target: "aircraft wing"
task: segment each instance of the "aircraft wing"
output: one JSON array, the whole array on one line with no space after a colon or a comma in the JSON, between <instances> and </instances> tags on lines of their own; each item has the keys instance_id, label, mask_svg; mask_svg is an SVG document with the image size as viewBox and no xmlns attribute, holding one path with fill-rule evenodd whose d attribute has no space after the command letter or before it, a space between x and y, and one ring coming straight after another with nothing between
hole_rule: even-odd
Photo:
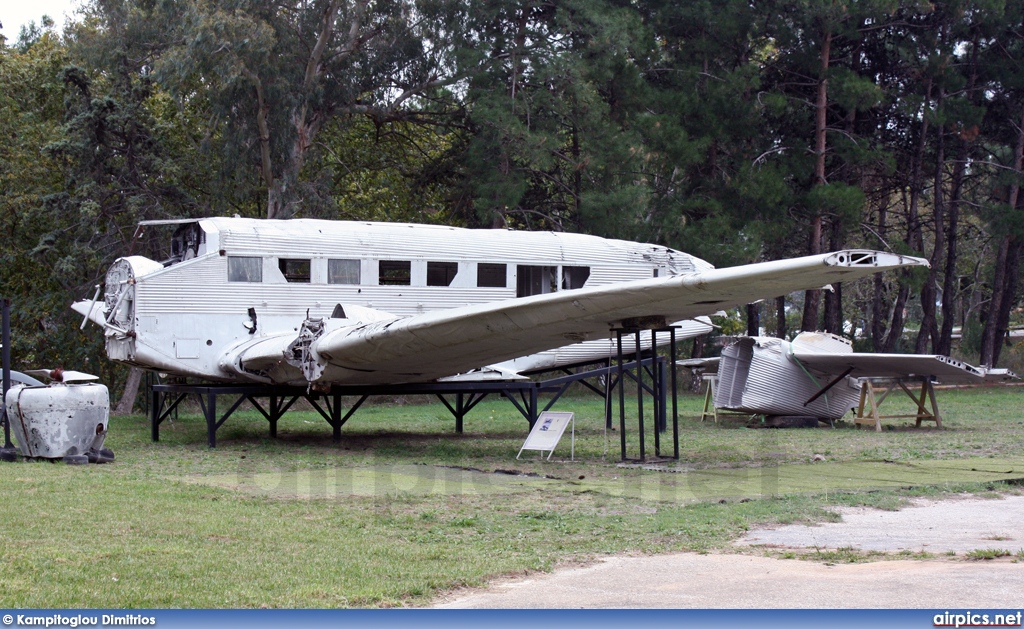
<instances>
[{"instance_id":1,"label":"aircraft wing","mask_svg":"<svg viewBox=\"0 0 1024 629\"><path fill-rule=\"evenodd\" d=\"M311 341L302 363L306 378L311 381L364 383L431 380L555 347L595 339L607 339L617 327L655 328L727 308L804 289L821 287L832 282L852 280L892 268L928 265L925 259L871 251L851 250L680 275L612 284L430 312L421 315L329 329Z\"/></svg>"},{"instance_id":2,"label":"aircraft wing","mask_svg":"<svg viewBox=\"0 0 1024 629\"><path fill-rule=\"evenodd\" d=\"M705 370L714 368L717 369L721 361L721 357L709 357L705 358L700 358L677 360L675 365L690 369L701 369Z\"/></svg>"},{"instance_id":3,"label":"aircraft wing","mask_svg":"<svg viewBox=\"0 0 1024 629\"><path fill-rule=\"evenodd\" d=\"M972 366L955 359L940 355L874 354L862 353L830 354L793 352L793 356L808 368L819 372L837 375L851 369L847 375L854 378L906 378L910 376L933 378L943 383L970 383L999 382L1018 378L1013 372L1003 369L988 370Z\"/></svg>"}]
</instances>

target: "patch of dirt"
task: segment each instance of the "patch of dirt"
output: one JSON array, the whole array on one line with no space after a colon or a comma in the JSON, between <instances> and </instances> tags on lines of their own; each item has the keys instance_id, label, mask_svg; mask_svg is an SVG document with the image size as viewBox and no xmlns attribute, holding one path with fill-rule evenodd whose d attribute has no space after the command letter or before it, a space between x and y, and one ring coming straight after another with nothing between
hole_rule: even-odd
<instances>
[{"instance_id":1,"label":"patch of dirt","mask_svg":"<svg viewBox=\"0 0 1024 629\"><path fill-rule=\"evenodd\" d=\"M1019 605L1019 593L1024 590L1024 537L1018 524L1024 520L1024 495L988 499L971 496L958 499L914 500L908 508L897 511L863 508L840 509L844 521L812 525L792 525L749 532L735 549L739 554L679 554L635 557L615 556L582 566L558 569L554 573L501 579L484 588L457 591L443 595L434 607L451 608L885 608L984 607L1000 608ZM970 551L996 547L1014 553L991 561L967 561Z\"/></svg>"}]
</instances>

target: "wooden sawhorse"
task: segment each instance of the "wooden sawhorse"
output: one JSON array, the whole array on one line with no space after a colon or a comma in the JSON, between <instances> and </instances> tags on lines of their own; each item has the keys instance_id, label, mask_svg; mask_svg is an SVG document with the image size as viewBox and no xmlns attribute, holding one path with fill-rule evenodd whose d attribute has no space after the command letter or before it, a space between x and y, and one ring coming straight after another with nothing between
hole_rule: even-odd
<instances>
[{"instance_id":1,"label":"wooden sawhorse","mask_svg":"<svg viewBox=\"0 0 1024 629\"><path fill-rule=\"evenodd\" d=\"M720 411L714 404L714 397L718 382L718 373L711 374L703 374L702 378L707 384L706 392L703 409L701 415L701 423L711 416L717 424L720 415L724 417L741 417L750 418L754 416L752 414L725 410Z\"/></svg>"},{"instance_id":2,"label":"wooden sawhorse","mask_svg":"<svg viewBox=\"0 0 1024 629\"><path fill-rule=\"evenodd\" d=\"M881 420L899 418L915 418L917 427L921 426L922 421L934 421L938 428L942 427L941 418L938 407L933 386L930 380L926 378L921 381L920 395L916 395L907 385L903 379L888 380L879 382L880 386L876 388L875 383L867 379L862 380L859 404L855 419L855 425L874 426L876 431L882 431ZM888 396L898 385L917 406L917 412L910 414L881 415L878 408ZM880 391L884 387L884 392L876 398L876 391ZM930 401L930 410L926 407Z\"/></svg>"}]
</instances>

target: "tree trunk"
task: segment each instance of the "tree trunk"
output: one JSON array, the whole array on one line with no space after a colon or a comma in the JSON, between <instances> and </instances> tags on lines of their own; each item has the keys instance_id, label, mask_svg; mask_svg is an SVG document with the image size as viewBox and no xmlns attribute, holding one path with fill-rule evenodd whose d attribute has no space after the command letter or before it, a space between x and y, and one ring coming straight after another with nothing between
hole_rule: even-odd
<instances>
[{"instance_id":1,"label":"tree trunk","mask_svg":"<svg viewBox=\"0 0 1024 629\"><path fill-rule=\"evenodd\" d=\"M950 355L952 348L952 332L956 318L956 302L959 285L956 266L958 254L957 249L957 234L963 181L967 157L966 143L962 142L953 173L946 234L946 254L942 298L942 324L934 347L937 354Z\"/></svg>"},{"instance_id":2,"label":"tree trunk","mask_svg":"<svg viewBox=\"0 0 1024 629\"><path fill-rule=\"evenodd\" d=\"M996 337L993 345L992 366L997 366L1001 351L1008 337L1010 312L1016 302L1018 284L1018 275L1022 250L1024 243L1020 238L1015 236L1011 240L1007 256L1006 264L1007 268L1004 277L1005 286L1002 292L1002 298L996 318Z\"/></svg>"},{"instance_id":3,"label":"tree trunk","mask_svg":"<svg viewBox=\"0 0 1024 629\"><path fill-rule=\"evenodd\" d=\"M927 143L927 137L929 129L928 120L928 111L932 90L932 80L929 76L926 85L926 92L922 110L921 130L917 147L912 164L910 187L910 196L908 212L908 230L906 242L919 255L923 255L924 251L923 237L919 217L919 205L921 193L923 188L922 177L923 164Z\"/></svg>"},{"instance_id":4,"label":"tree trunk","mask_svg":"<svg viewBox=\"0 0 1024 629\"><path fill-rule=\"evenodd\" d=\"M691 359L703 358L705 335L694 337L691 352ZM691 369L691 373L690 390L694 393L699 393L702 387L702 374L700 370L695 369Z\"/></svg>"},{"instance_id":5,"label":"tree trunk","mask_svg":"<svg viewBox=\"0 0 1024 629\"><path fill-rule=\"evenodd\" d=\"M1003 296L1005 287L1005 274L1011 241L1011 236L1004 236L1000 243L995 260L994 275L992 282L992 293L989 303L988 313L983 331L980 355L980 361L983 366L994 366L995 356L995 346L998 341L998 324L999 314L1002 309Z\"/></svg>"},{"instance_id":6,"label":"tree trunk","mask_svg":"<svg viewBox=\"0 0 1024 629\"><path fill-rule=\"evenodd\" d=\"M882 273L876 273L873 278L873 290L871 333L873 351L877 352L883 352L884 338L886 330L885 285ZM887 201L881 201L878 211L878 235L884 244L887 228Z\"/></svg>"},{"instance_id":7,"label":"tree trunk","mask_svg":"<svg viewBox=\"0 0 1024 629\"><path fill-rule=\"evenodd\" d=\"M885 289L882 273L878 273L873 276L873 292L872 305L871 332L872 348L874 352L881 352L884 340L886 322L884 298Z\"/></svg>"},{"instance_id":8,"label":"tree trunk","mask_svg":"<svg viewBox=\"0 0 1024 629\"><path fill-rule=\"evenodd\" d=\"M1003 308L1004 295L1006 282L1004 279L1010 252L1011 236L1005 236L1001 241L996 261L995 270L992 286L993 293L989 306L989 313L983 330L980 362L984 365L994 366L998 353L996 346L998 331L998 321ZM1018 136L1014 156L1014 170L1019 176L1024 168L1024 109L1018 130ZM1016 179L1008 186L1008 203L1011 208L1017 207L1020 195L1020 185ZM1014 296L1008 296L1005 301L1012 302ZM1009 311L1009 304L1007 304L1007 314Z\"/></svg>"},{"instance_id":9,"label":"tree trunk","mask_svg":"<svg viewBox=\"0 0 1024 629\"><path fill-rule=\"evenodd\" d=\"M959 286L957 271L957 253L960 205L962 201L963 184L968 156L968 138L961 133L952 179L946 240L947 244L942 303L942 324L936 346L936 353L944 355L952 354L952 331L957 318L956 309ZM966 93L973 102L977 81L978 68L977 57L978 51L977 38L972 45L970 61L971 71Z\"/></svg>"},{"instance_id":10,"label":"tree trunk","mask_svg":"<svg viewBox=\"0 0 1024 629\"><path fill-rule=\"evenodd\" d=\"M908 283L909 279L905 271L900 283L900 287L895 302L894 300L891 322L881 350L882 353L893 353L897 348L902 337L905 320L905 314L906 304L909 298L910 290Z\"/></svg>"},{"instance_id":11,"label":"tree trunk","mask_svg":"<svg viewBox=\"0 0 1024 629\"><path fill-rule=\"evenodd\" d=\"M824 299L824 330L833 334L842 335L844 331L842 305L842 282L837 282L832 284L833 290L825 292Z\"/></svg>"},{"instance_id":12,"label":"tree trunk","mask_svg":"<svg viewBox=\"0 0 1024 629\"><path fill-rule=\"evenodd\" d=\"M143 370L136 367L131 367L129 371L122 397L112 412L113 416L121 416L130 415L134 407L140 385L142 380Z\"/></svg>"},{"instance_id":13,"label":"tree trunk","mask_svg":"<svg viewBox=\"0 0 1024 629\"><path fill-rule=\"evenodd\" d=\"M324 11L317 30L317 39L307 59L299 101L290 112L295 134L287 160L281 175L275 177L271 160L270 143L269 116L261 82L256 81L259 109L257 120L261 142L261 171L267 190L267 219L287 219L295 215L300 208L300 200L296 196L295 184L298 180L304 164L304 158L325 117L310 112L307 100L302 97L312 95L316 90L317 82L324 76L323 56L334 34L335 21L341 6L341 0L332 0ZM366 0L358 0L354 4L348 37L349 43L342 56L350 56L361 44L358 35L361 29L367 4Z\"/></svg>"},{"instance_id":14,"label":"tree trunk","mask_svg":"<svg viewBox=\"0 0 1024 629\"><path fill-rule=\"evenodd\" d=\"M937 153L933 189L934 242L927 279L921 290L921 304L923 316L916 342L915 353L920 354L928 353L929 343L934 353L939 336L936 313L937 284L940 264L945 247L945 222L944 217L945 207L943 177L945 161L944 149L945 129L944 124L938 124L937 129L936 149ZM940 89L935 108L940 111L944 102L944 89Z\"/></svg>"},{"instance_id":15,"label":"tree trunk","mask_svg":"<svg viewBox=\"0 0 1024 629\"><path fill-rule=\"evenodd\" d=\"M780 296L776 298L776 337L782 339L786 338L787 332L787 326L785 306L785 296Z\"/></svg>"},{"instance_id":16,"label":"tree trunk","mask_svg":"<svg viewBox=\"0 0 1024 629\"><path fill-rule=\"evenodd\" d=\"M828 81L827 76L829 68L832 33L827 30L823 35L817 96L815 107L815 165L814 170L815 186L826 185L825 173L827 144L826 143L828 92ZM817 331L819 324L819 307L821 299L821 290L816 289L806 291L801 328L806 331ZM820 212L816 212L812 219L809 249L809 255L821 254L822 218Z\"/></svg>"},{"instance_id":17,"label":"tree trunk","mask_svg":"<svg viewBox=\"0 0 1024 629\"><path fill-rule=\"evenodd\" d=\"M832 284L833 290L825 293L824 326L826 331L841 336L844 332L844 318L842 308L842 282L836 282ZM842 248L843 234L843 225L838 221L833 221L830 242L831 251L836 251Z\"/></svg>"},{"instance_id":18,"label":"tree trunk","mask_svg":"<svg viewBox=\"0 0 1024 629\"><path fill-rule=\"evenodd\" d=\"M747 336L760 336L760 303L751 303L746 305L747 331Z\"/></svg>"}]
</instances>

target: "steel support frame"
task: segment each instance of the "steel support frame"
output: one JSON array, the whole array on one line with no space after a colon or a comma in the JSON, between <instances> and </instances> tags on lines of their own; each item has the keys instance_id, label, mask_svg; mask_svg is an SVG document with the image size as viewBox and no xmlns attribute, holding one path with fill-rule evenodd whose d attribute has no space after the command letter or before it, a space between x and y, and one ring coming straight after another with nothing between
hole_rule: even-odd
<instances>
[{"instance_id":1,"label":"steel support frame","mask_svg":"<svg viewBox=\"0 0 1024 629\"><path fill-rule=\"evenodd\" d=\"M510 401L525 418L531 429L540 413L550 409L574 382L583 382L590 390L601 392L586 379L604 376L607 382L620 366L628 371L638 369L635 361L614 366L608 360L603 366L540 381L482 382L445 382L392 385L358 386L336 386L326 393L310 391L304 387L264 385L194 384L153 384L150 388L150 413L152 441L159 441L159 427L191 394L197 397L207 425L207 439L209 447L216 447L216 432L243 403L247 402L269 422L270 437L277 437L277 421L300 399L305 399L332 427L334 441L340 441L342 427L371 395L427 394L437 397L455 418L455 431L463 433L465 416L489 395L498 394ZM233 395L233 400L227 411L219 414L217 397ZM346 410L342 404L342 397L355 397L356 401ZM542 409L540 398L541 393L552 395ZM650 369L649 358L641 362L641 369ZM267 399L266 405L260 402L261 397ZM589 363L582 366L602 363Z\"/></svg>"},{"instance_id":2,"label":"steel support frame","mask_svg":"<svg viewBox=\"0 0 1024 629\"><path fill-rule=\"evenodd\" d=\"M667 432L669 411L672 415L672 458L678 460L680 456L678 418L677 374L674 367L677 356L676 326L670 326L663 328L651 329L652 345L649 358L645 359L641 344L642 329L616 329L616 355L615 365L611 370L615 375L614 380L609 379L606 388L606 425L611 428L615 393L617 388L618 396L621 461L628 461L625 392L626 378L637 384L637 401L639 452L639 461L647 461L644 396L649 393L652 397L655 450L655 457L663 459L661 435ZM657 356L658 333L669 333L669 359ZM623 348L624 336L634 336L634 361L627 364ZM669 410L668 393L671 388L671 412ZM672 366L670 379L666 373L668 365ZM645 375L650 381L649 385L645 380Z\"/></svg>"}]
</instances>

